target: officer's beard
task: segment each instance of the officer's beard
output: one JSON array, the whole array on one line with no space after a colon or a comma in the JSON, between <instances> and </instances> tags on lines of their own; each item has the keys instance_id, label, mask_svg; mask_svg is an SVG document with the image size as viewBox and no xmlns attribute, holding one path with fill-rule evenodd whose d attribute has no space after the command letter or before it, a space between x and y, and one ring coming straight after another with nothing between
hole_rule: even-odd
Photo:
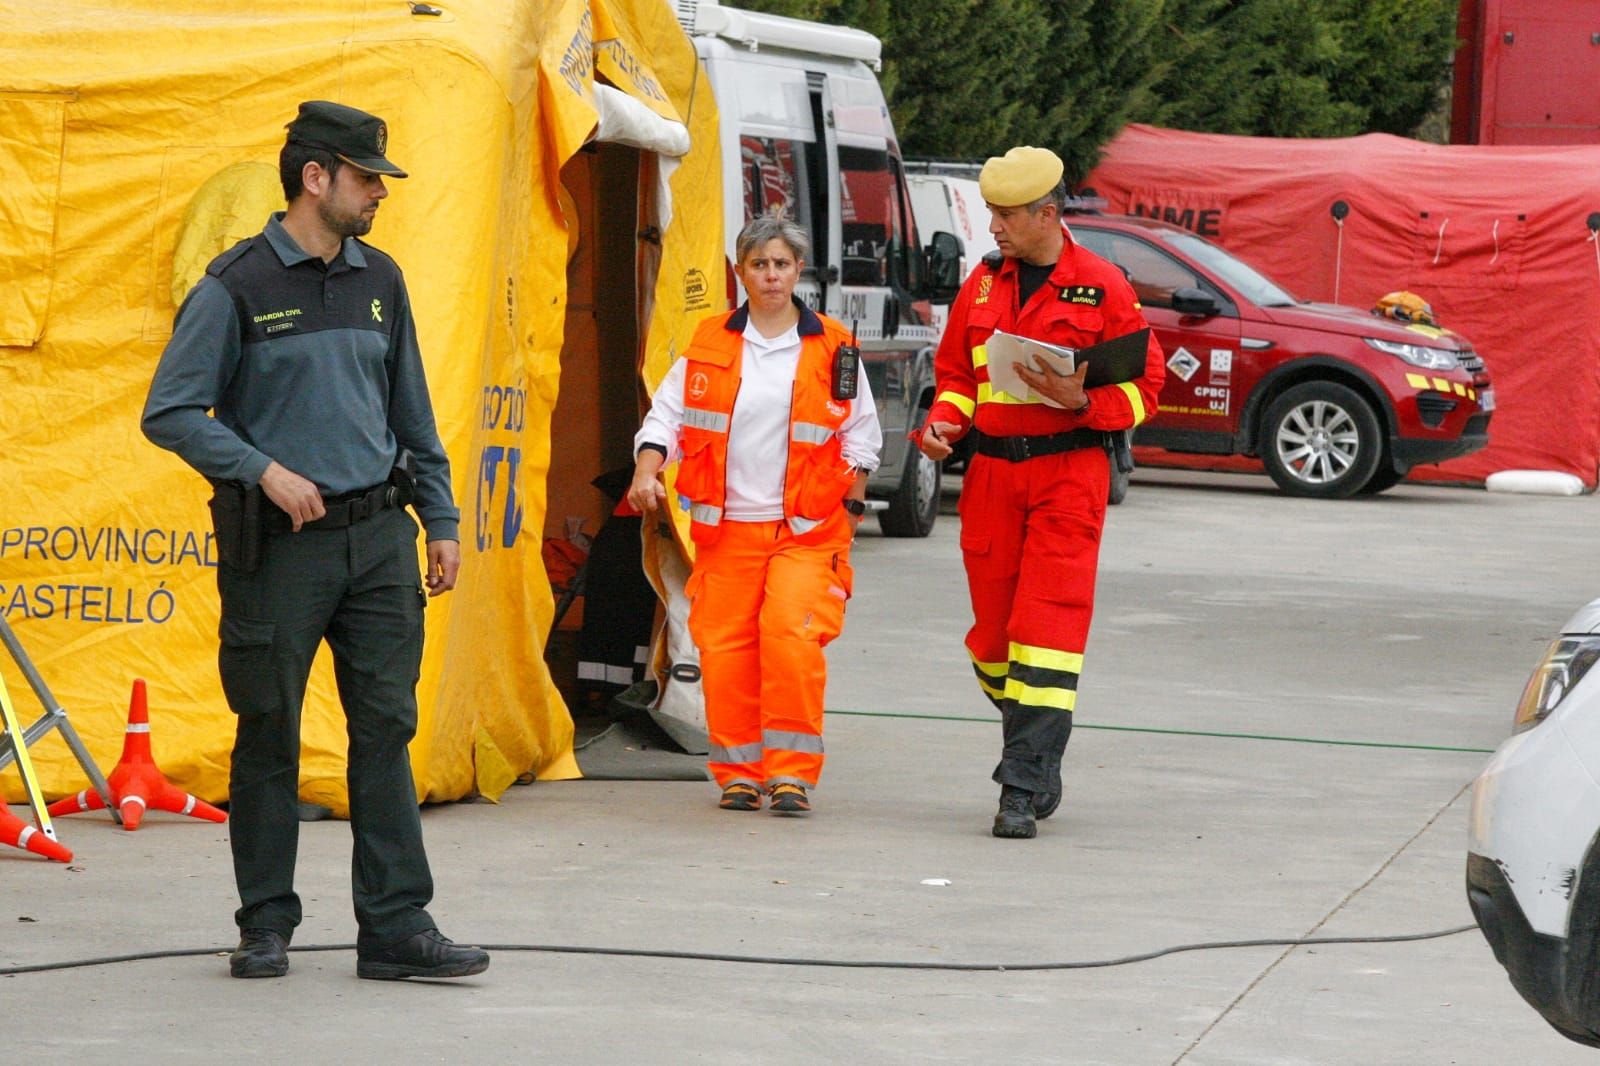
<instances>
[{"instance_id":1,"label":"officer's beard","mask_svg":"<svg viewBox=\"0 0 1600 1066\"><path fill-rule=\"evenodd\" d=\"M365 236L372 229L373 217L361 213L348 213L340 211L326 200L318 200L317 207L319 217L323 224L341 239Z\"/></svg>"}]
</instances>

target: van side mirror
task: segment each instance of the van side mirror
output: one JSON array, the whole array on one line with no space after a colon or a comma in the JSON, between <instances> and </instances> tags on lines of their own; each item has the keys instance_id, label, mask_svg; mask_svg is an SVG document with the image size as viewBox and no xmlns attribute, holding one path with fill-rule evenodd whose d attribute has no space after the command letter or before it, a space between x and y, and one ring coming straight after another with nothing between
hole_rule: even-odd
<instances>
[{"instance_id":1,"label":"van side mirror","mask_svg":"<svg viewBox=\"0 0 1600 1066\"><path fill-rule=\"evenodd\" d=\"M1220 311L1220 304L1215 296L1200 289L1192 287L1177 288L1171 295L1171 309L1183 315L1205 317L1215 316Z\"/></svg>"},{"instance_id":2,"label":"van side mirror","mask_svg":"<svg viewBox=\"0 0 1600 1066\"><path fill-rule=\"evenodd\" d=\"M933 234L925 253L928 259L928 294L931 302L937 304L949 304L959 292L963 279L961 275L961 262L964 250L963 242L952 233L940 231Z\"/></svg>"}]
</instances>

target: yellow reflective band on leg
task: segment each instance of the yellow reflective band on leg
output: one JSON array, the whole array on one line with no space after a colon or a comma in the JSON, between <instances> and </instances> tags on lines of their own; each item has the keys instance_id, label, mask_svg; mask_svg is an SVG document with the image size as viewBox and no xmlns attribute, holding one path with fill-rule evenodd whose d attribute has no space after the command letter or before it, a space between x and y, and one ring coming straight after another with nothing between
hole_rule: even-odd
<instances>
[{"instance_id":1,"label":"yellow reflective band on leg","mask_svg":"<svg viewBox=\"0 0 1600 1066\"><path fill-rule=\"evenodd\" d=\"M1039 687L1028 685L1016 678L1008 678L1005 688L1004 697L1017 706L1070 711L1074 710L1076 694L1075 690L1058 687Z\"/></svg>"},{"instance_id":2,"label":"yellow reflective band on leg","mask_svg":"<svg viewBox=\"0 0 1600 1066\"><path fill-rule=\"evenodd\" d=\"M1134 416L1133 426L1137 427L1149 417L1141 394L1136 386L1131 382L1122 382L1117 386L1127 397Z\"/></svg>"},{"instance_id":3,"label":"yellow reflective band on leg","mask_svg":"<svg viewBox=\"0 0 1600 1066\"><path fill-rule=\"evenodd\" d=\"M1079 674L1082 670L1083 654L1026 645L1011 641L1009 647L1009 654L1012 661L1028 666Z\"/></svg>"},{"instance_id":4,"label":"yellow reflective band on leg","mask_svg":"<svg viewBox=\"0 0 1600 1066\"><path fill-rule=\"evenodd\" d=\"M997 700L1005 696L1004 687L1009 669L1009 662L995 663L982 662L973 657L969 648L969 657L972 661L981 688L990 697Z\"/></svg>"},{"instance_id":5,"label":"yellow reflective band on leg","mask_svg":"<svg viewBox=\"0 0 1600 1066\"><path fill-rule=\"evenodd\" d=\"M945 391L938 394L935 402L946 402L951 404L961 411L964 416L970 419L975 411L976 403L972 398L952 391Z\"/></svg>"}]
</instances>

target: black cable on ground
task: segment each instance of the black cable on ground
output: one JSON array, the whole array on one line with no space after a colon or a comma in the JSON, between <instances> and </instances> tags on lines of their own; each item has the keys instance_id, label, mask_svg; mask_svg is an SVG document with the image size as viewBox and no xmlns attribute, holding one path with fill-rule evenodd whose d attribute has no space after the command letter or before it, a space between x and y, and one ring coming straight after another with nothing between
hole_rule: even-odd
<instances>
[{"instance_id":1,"label":"black cable on ground","mask_svg":"<svg viewBox=\"0 0 1600 1066\"><path fill-rule=\"evenodd\" d=\"M481 944L485 950L507 952L519 951L568 954L635 957L806 967L943 971L1047 971L1112 967L1147 961L1173 954L1205 950L1277 946L1281 947L1408 942L1453 936L1476 928L1473 923L1434 931L1397 935L1297 938L1276 938L1203 942L1176 945L1143 953L1099 960L1009 964L854 960L740 955L722 953L561 945ZM230 954L230 947L156 951L0 968L0 977L156 959ZM355 951L355 944L290 946L289 952Z\"/></svg>"}]
</instances>

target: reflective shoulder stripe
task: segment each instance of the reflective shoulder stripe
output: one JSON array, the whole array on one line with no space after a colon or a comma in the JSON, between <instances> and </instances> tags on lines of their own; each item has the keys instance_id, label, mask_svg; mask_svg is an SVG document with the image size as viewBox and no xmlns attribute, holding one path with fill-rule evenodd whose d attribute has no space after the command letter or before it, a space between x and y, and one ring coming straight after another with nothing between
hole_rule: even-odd
<instances>
[{"instance_id":1,"label":"reflective shoulder stripe","mask_svg":"<svg viewBox=\"0 0 1600 1066\"><path fill-rule=\"evenodd\" d=\"M1117 386L1127 397L1133 413L1134 420L1133 425L1138 426L1149 417L1143 398L1136 385L1131 382L1122 382Z\"/></svg>"},{"instance_id":2,"label":"reflective shoulder stripe","mask_svg":"<svg viewBox=\"0 0 1600 1066\"><path fill-rule=\"evenodd\" d=\"M936 398L936 402L948 402L961 411L964 416L970 419L975 411L976 403L973 398L951 391L940 392Z\"/></svg>"},{"instance_id":3,"label":"reflective shoulder stripe","mask_svg":"<svg viewBox=\"0 0 1600 1066\"><path fill-rule=\"evenodd\" d=\"M766 749L774 749L813 754L824 754L823 738L818 735L787 731L763 730L763 743Z\"/></svg>"},{"instance_id":4,"label":"reflective shoulder stripe","mask_svg":"<svg viewBox=\"0 0 1600 1066\"><path fill-rule=\"evenodd\" d=\"M811 519L795 516L788 519L788 524L792 532L798 535L803 535L821 524L821 520Z\"/></svg>"},{"instance_id":5,"label":"reflective shoulder stripe","mask_svg":"<svg viewBox=\"0 0 1600 1066\"><path fill-rule=\"evenodd\" d=\"M834 435L834 430L829 427L820 424L803 422L795 422L792 428L792 439L797 442L818 445L827 443Z\"/></svg>"},{"instance_id":6,"label":"reflective shoulder stripe","mask_svg":"<svg viewBox=\"0 0 1600 1066\"><path fill-rule=\"evenodd\" d=\"M717 412L700 408L686 407L683 419L683 424L688 427L722 433L728 432L729 422L729 414L722 412Z\"/></svg>"},{"instance_id":7,"label":"reflective shoulder stripe","mask_svg":"<svg viewBox=\"0 0 1600 1066\"><path fill-rule=\"evenodd\" d=\"M690 508L690 516L692 521L707 525L719 525L722 517L722 509L713 505L700 503L693 503Z\"/></svg>"}]
</instances>

